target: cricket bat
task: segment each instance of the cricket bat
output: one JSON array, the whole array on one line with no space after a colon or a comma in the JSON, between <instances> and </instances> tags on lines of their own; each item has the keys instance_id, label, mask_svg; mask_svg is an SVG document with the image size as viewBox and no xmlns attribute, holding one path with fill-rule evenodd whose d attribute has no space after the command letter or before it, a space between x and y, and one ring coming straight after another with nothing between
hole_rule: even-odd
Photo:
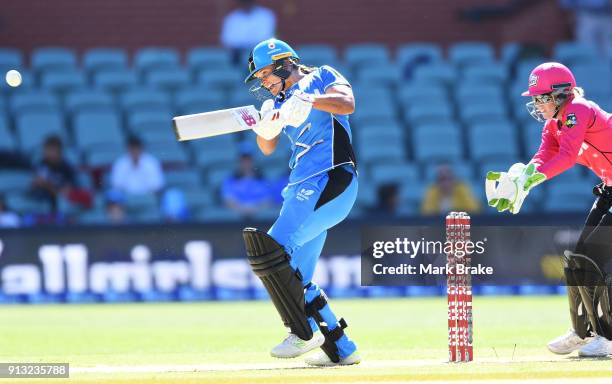
<instances>
[{"instance_id":1,"label":"cricket bat","mask_svg":"<svg viewBox=\"0 0 612 384\"><path fill-rule=\"evenodd\" d=\"M181 116L173 117L173 125L177 140L182 141L192 140L220 135L242 131L250 129L258 123L260 119L260 115L257 109L252 105L208 112Z\"/></svg>"}]
</instances>

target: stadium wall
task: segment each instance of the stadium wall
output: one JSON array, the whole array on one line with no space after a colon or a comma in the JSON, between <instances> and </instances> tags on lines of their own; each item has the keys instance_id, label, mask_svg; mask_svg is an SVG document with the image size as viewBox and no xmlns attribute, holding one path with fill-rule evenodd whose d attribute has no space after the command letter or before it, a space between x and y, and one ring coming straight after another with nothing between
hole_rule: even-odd
<instances>
[{"instance_id":1,"label":"stadium wall","mask_svg":"<svg viewBox=\"0 0 612 384\"><path fill-rule=\"evenodd\" d=\"M557 0L545 0L514 2L506 0L316 0L303 1L293 0L260 0L261 4L276 9L279 21L278 36L296 43L328 43L341 47L349 43L382 42L391 45L416 41L428 41L446 45L456 41L473 40L488 41L497 45L509 41L535 42L550 46L555 42L569 38L568 17L559 9ZM230 0L116 0L94 1L66 0L22 0L4 2L0 19L0 46L10 46L28 50L38 46L59 45L83 49L95 46L118 46L132 50L149 45L166 45L184 49L195 46L217 44L222 17L236 4ZM512 3L520 3L520 7L508 14L473 23L459 16L462 11L484 6L485 14Z\"/></svg>"}]
</instances>

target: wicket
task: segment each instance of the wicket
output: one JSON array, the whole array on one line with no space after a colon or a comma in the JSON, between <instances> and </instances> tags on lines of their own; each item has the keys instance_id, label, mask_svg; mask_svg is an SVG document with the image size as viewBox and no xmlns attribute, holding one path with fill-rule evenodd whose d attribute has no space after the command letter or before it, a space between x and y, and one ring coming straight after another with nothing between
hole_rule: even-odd
<instances>
[{"instance_id":1,"label":"wicket","mask_svg":"<svg viewBox=\"0 0 612 384\"><path fill-rule=\"evenodd\" d=\"M452 244L452 248L447 254L447 284L448 306L448 328L449 362L467 362L473 360L473 351L472 304L472 290L471 275L468 273L458 274L455 267L459 264L469 267L471 262L471 256L467 253L462 256L457 254L457 244L464 243L470 239L470 216L464 212L450 212L446 218L446 240Z\"/></svg>"}]
</instances>

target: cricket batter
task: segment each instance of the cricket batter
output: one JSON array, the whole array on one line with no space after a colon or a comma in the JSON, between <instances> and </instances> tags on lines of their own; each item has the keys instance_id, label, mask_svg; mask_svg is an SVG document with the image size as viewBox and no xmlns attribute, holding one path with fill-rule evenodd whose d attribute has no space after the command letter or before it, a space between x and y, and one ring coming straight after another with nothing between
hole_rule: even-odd
<instances>
[{"instance_id":1,"label":"cricket batter","mask_svg":"<svg viewBox=\"0 0 612 384\"><path fill-rule=\"evenodd\" d=\"M277 39L270 39L257 44L252 51L248 61L249 73L244 82L257 81L250 89L259 99L266 98L261 107L261 120L253 129L257 135L257 144L264 154L269 155L276 149L281 132L290 139L292 154L289 165L291 170L288 185L283 191L283 204L278 218L267 233L251 228L244 229L243 234L249 262L255 274L261 279L285 325L291 331L285 340L271 350L271 355L280 358L294 358L320 346L324 351L305 360L309 365L320 366L358 364L360 360L355 343L345 334L346 322L336 317L324 293L312 279L316 264L325 242L327 231L347 217L355 201L357 193L356 161L352 148L351 132L348 117L354 110L354 98L350 84L340 73L328 66L313 68L300 64L298 54L286 43Z\"/></svg>"},{"instance_id":2,"label":"cricket batter","mask_svg":"<svg viewBox=\"0 0 612 384\"><path fill-rule=\"evenodd\" d=\"M519 163L512 166L507 173L491 172L487 173L487 196L489 203L500 211L509 210L514 214L518 213L524 199L533 187L556 176L578 163L589 168L603 181L592 190L596 197L574 252L566 251L564 257L564 269L567 282L572 329L566 334L550 342L547 346L552 353L567 354L579 349L579 355L586 357L602 357L612 353L612 313L611 309L612 277L612 116L584 97L584 91L578 87L571 71L563 64L551 62L539 65L530 73L528 90L521 94L533 98L527 105L530 115L544 123L540 148L527 165ZM498 183L496 190L491 189L491 182Z\"/></svg>"}]
</instances>

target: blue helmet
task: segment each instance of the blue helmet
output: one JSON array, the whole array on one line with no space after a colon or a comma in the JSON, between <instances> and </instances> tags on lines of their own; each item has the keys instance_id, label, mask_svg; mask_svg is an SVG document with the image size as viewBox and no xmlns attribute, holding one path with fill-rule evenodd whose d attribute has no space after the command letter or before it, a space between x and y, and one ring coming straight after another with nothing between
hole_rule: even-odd
<instances>
[{"instance_id":1,"label":"blue helmet","mask_svg":"<svg viewBox=\"0 0 612 384\"><path fill-rule=\"evenodd\" d=\"M292 57L299 60L299 57L293 48L284 41L273 38L265 40L256 45L251 52L248 62L249 75L245 79L245 83L246 83L254 79L254 74L266 66L270 65L279 60Z\"/></svg>"}]
</instances>

